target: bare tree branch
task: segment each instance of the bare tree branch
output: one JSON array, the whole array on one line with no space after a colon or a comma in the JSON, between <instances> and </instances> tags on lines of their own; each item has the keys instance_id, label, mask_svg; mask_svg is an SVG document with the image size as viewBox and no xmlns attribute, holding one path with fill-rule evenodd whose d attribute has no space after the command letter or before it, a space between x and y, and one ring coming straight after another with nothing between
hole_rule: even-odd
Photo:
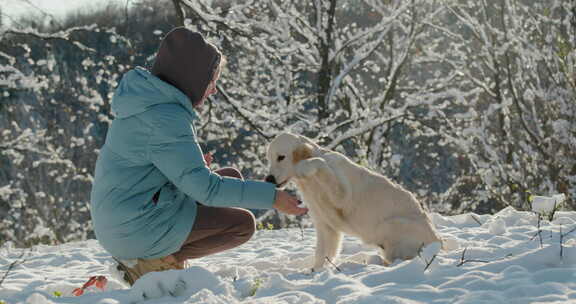
<instances>
[{"instance_id":1,"label":"bare tree branch","mask_svg":"<svg viewBox=\"0 0 576 304\"><path fill-rule=\"evenodd\" d=\"M184 26L185 17L184 14L183 9L181 5L180 0L172 0L178 19L178 25L180 26Z\"/></svg>"},{"instance_id":2,"label":"bare tree branch","mask_svg":"<svg viewBox=\"0 0 576 304\"><path fill-rule=\"evenodd\" d=\"M393 117L387 118L382 118L377 120L373 120L369 122L358 124L362 126L352 130L351 130L341 135L335 139L329 144L325 147L328 149L333 149L344 141L350 138L358 136L388 122L393 121L402 117L406 116L408 114L402 114ZM366 119L369 120L371 119Z\"/></svg>"},{"instance_id":3,"label":"bare tree branch","mask_svg":"<svg viewBox=\"0 0 576 304\"><path fill-rule=\"evenodd\" d=\"M21 0L38 11L43 15L46 17L48 17L52 20L50 21L53 22L58 25L58 26L63 27L63 24L58 21L55 17L55 16L47 12L43 9L39 7L33 3L29 0Z\"/></svg>"},{"instance_id":4,"label":"bare tree branch","mask_svg":"<svg viewBox=\"0 0 576 304\"><path fill-rule=\"evenodd\" d=\"M93 27L88 28L84 28L76 27L65 31L59 32L52 34L45 34L41 33L31 30L8 30L3 33L3 36L7 36L11 35L18 36L27 36L46 41L63 41L72 45L83 51L92 52L96 52L95 50L77 41L69 39L69 35L75 32L86 32L90 31Z\"/></svg>"},{"instance_id":5,"label":"bare tree branch","mask_svg":"<svg viewBox=\"0 0 576 304\"><path fill-rule=\"evenodd\" d=\"M259 126L250 120L247 116L243 114L239 107L235 104L225 91L220 85L217 85L218 90L222 95L227 103L232 106L235 111L252 127L254 131L255 131L261 136L268 141L270 141L271 137L271 136L265 134Z\"/></svg>"}]
</instances>

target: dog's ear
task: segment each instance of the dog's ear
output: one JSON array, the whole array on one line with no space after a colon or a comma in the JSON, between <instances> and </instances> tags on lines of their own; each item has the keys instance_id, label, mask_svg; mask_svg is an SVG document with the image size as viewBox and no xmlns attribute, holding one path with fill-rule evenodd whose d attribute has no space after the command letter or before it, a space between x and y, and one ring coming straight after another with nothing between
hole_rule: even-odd
<instances>
[{"instance_id":1,"label":"dog's ear","mask_svg":"<svg viewBox=\"0 0 576 304\"><path fill-rule=\"evenodd\" d=\"M293 151L293 163L295 164L301 161L312 157L312 147L308 144L300 144L297 149Z\"/></svg>"}]
</instances>

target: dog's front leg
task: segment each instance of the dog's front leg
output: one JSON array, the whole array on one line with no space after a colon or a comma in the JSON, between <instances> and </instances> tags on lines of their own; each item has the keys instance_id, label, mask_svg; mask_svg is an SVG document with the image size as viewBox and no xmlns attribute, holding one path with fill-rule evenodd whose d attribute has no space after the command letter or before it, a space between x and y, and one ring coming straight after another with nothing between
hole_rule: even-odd
<instances>
[{"instance_id":1,"label":"dog's front leg","mask_svg":"<svg viewBox=\"0 0 576 304\"><path fill-rule=\"evenodd\" d=\"M314 224L316 229L316 234L317 238L316 242L315 261L312 271L319 271L323 269L324 265L327 260L334 261L339 252L342 239L342 233L335 230L331 227L325 223L319 221Z\"/></svg>"},{"instance_id":2,"label":"dog's front leg","mask_svg":"<svg viewBox=\"0 0 576 304\"><path fill-rule=\"evenodd\" d=\"M321 188L318 190L327 194L330 198L331 202L335 203L345 201L347 200L350 193L350 188L346 180L339 178L334 171L327 163L324 159L317 157L300 161L296 166L296 171L297 177L304 178L314 176L314 180L320 184ZM340 208L343 206L336 206Z\"/></svg>"}]
</instances>

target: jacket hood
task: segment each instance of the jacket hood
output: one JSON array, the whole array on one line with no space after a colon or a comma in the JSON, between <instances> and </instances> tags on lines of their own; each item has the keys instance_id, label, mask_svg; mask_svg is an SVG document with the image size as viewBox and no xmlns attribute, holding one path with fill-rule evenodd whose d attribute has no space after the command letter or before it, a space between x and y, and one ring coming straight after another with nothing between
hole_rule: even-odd
<instances>
[{"instance_id":1,"label":"jacket hood","mask_svg":"<svg viewBox=\"0 0 576 304\"><path fill-rule=\"evenodd\" d=\"M177 88L189 98L193 106L196 106L201 100L210 82L213 78L216 69L219 65L222 56L215 46L207 42L200 33L193 32L183 27L178 27L169 32L164 38L159 47L154 64L151 70L152 74Z\"/></svg>"},{"instance_id":2,"label":"jacket hood","mask_svg":"<svg viewBox=\"0 0 576 304\"><path fill-rule=\"evenodd\" d=\"M143 68L138 67L127 72L123 77L113 97L112 104L112 111L117 118L126 118L146 111L151 107L160 104L170 104L172 103L181 104L195 119L197 116L188 97L175 87L163 81Z\"/></svg>"}]
</instances>

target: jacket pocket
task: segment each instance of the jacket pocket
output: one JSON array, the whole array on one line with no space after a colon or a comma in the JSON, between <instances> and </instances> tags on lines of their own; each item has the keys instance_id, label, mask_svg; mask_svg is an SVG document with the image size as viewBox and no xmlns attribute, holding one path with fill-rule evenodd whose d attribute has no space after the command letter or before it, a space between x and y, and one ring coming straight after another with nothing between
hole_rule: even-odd
<instances>
[{"instance_id":1,"label":"jacket pocket","mask_svg":"<svg viewBox=\"0 0 576 304\"><path fill-rule=\"evenodd\" d=\"M177 188L171 183L167 183L154 195L157 196L157 201L153 204L155 204L157 208L162 208L174 202L177 197L178 193Z\"/></svg>"}]
</instances>

